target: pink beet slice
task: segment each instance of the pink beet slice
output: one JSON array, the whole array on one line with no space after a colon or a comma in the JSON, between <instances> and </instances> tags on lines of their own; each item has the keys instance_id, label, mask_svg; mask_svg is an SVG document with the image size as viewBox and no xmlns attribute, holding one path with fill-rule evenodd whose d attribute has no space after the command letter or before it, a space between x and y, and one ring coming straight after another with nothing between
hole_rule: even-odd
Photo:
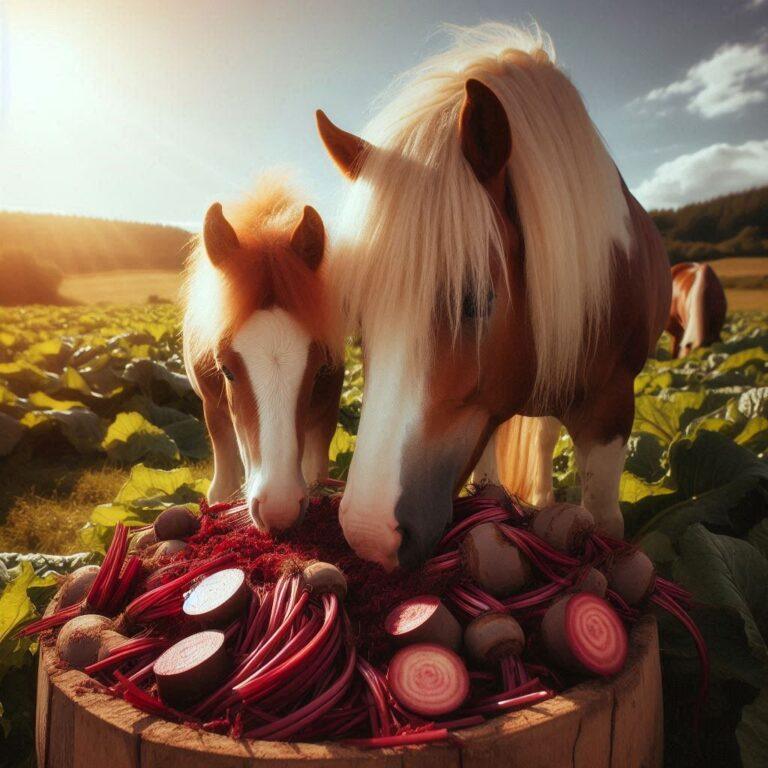
<instances>
[{"instance_id":1,"label":"pink beet slice","mask_svg":"<svg viewBox=\"0 0 768 768\"><path fill-rule=\"evenodd\" d=\"M415 643L434 643L458 651L461 644L462 632L460 624L438 597L430 595L423 595L408 600L393 608L387 616L384 623L385 629L399 645L405 645Z\"/></svg>"},{"instance_id":2,"label":"pink beet slice","mask_svg":"<svg viewBox=\"0 0 768 768\"><path fill-rule=\"evenodd\" d=\"M469 675L464 663L456 653L442 646L429 643L409 645L398 651L391 660L387 674L387 680L392 693L401 705L411 712L430 718L447 714L460 707L468 695L470 686Z\"/></svg>"},{"instance_id":3,"label":"pink beet slice","mask_svg":"<svg viewBox=\"0 0 768 768\"><path fill-rule=\"evenodd\" d=\"M552 605L544 615L541 626L542 639L551 657L564 668L604 676L616 674L623 668L629 648L626 630L619 616L606 601L592 594L584 592L567 596Z\"/></svg>"},{"instance_id":4,"label":"pink beet slice","mask_svg":"<svg viewBox=\"0 0 768 768\"><path fill-rule=\"evenodd\" d=\"M245 578L245 573L239 568L222 569L204 578L186 594L183 605L183 613L207 626L222 625L233 619L245 606L248 589Z\"/></svg>"},{"instance_id":5,"label":"pink beet slice","mask_svg":"<svg viewBox=\"0 0 768 768\"><path fill-rule=\"evenodd\" d=\"M153 668L160 694L163 700L175 706L183 706L193 703L213 691L225 677L229 669L229 662L225 647L225 636L223 632L210 630L194 634L178 642L166 650L155 662Z\"/></svg>"}]
</instances>

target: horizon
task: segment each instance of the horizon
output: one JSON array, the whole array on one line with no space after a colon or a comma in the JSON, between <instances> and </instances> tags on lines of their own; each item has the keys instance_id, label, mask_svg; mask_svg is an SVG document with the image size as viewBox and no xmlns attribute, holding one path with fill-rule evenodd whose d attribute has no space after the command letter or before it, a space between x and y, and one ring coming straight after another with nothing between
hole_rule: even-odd
<instances>
[{"instance_id":1,"label":"horizon","mask_svg":"<svg viewBox=\"0 0 768 768\"><path fill-rule=\"evenodd\" d=\"M524 3L489 0L386 4L340 0L331 6L314 0L287 4L266 0L257 6L237 0L223 8L212 1L176 2L70 0L65 10L52 0L0 0L0 207L5 210L177 226L194 231L213 200L229 201L249 190L253 178L274 165L297 169L295 174L325 217L332 217L344 185L315 134L314 109L320 107L345 129L360 132L370 114L370 103L400 74L442 47L439 24L536 18L555 41L559 64L579 88L590 113L631 190L647 208L675 208L768 183L768 4L765 0L683 3L671 10L660 0L638 7L628 1L613 4L609 10L592 1L575 13L553 0Z\"/></svg>"}]
</instances>

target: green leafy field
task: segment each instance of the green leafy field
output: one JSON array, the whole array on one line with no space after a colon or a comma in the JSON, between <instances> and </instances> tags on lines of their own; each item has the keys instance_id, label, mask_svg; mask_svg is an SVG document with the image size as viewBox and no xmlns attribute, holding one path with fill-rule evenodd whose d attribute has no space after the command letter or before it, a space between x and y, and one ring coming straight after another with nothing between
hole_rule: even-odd
<instances>
[{"instance_id":1,"label":"green leafy field","mask_svg":"<svg viewBox=\"0 0 768 768\"><path fill-rule=\"evenodd\" d=\"M195 502L205 493L210 473L209 450L199 404L184 375L178 335L178 311L173 305L139 305L96 309L36 307L0 311L0 542L11 541L17 550L83 553L76 556L21 557L10 553L0 557L0 765L32 765L34 642L14 640L14 629L37 614L55 589L56 575L102 555L116 523L144 524L170 503ZM768 462L768 315L739 313L729 316L723 342L680 361L671 360L664 344L636 382L638 408L620 495L628 534L653 557L660 571L691 589L699 604L693 613L707 640L713 660L713 685L703 730L705 754L709 765L761 766L768 751ZM669 765L697 765L689 720L698 673L693 645L673 622L661 617ZM331 446L332 475L344 477L354 448L362 386L360 352L350 347L339 428ZM576 473L570 439L562 435L555 460L557 494L576 498Z\"/></svg>"}]
</instances>

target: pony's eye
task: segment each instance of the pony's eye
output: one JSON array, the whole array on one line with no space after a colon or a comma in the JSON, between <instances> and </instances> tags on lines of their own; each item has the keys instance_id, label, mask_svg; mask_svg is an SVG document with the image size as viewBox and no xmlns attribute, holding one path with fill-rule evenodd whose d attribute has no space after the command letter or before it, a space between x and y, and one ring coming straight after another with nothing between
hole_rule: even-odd
<instances>
[{"instance_id":1,"label":"pony's eye","mask_svg":"<svg viewBox=\"0 0 768 768\"><path fill-rule=\"evenodd\" d=\"M480 316L488 316L491 311L494 298L493 292L489 291L486 304L481 308L477 306L476 299L474 293L466 293L463 298L462 307L462 319L474 319Z\"/></svg>"},{"instance_id":2,"label":"pony's eye","mask_svg":"<svg viewBox=\"0 0 768 768\"><path fill-rule=\"evenodd\" d=\"M234 376L231 371L230 369L223 365L221 365L220 369L225 378L231 382L234 381Z\"/></svg>"}]
</instances>

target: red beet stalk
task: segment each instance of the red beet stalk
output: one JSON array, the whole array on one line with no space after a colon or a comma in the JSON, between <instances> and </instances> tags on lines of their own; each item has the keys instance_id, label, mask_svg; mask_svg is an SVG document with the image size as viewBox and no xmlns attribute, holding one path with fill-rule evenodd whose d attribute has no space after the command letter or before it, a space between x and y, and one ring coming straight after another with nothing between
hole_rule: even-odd
<instances>
[{"instance_id":1,"label":"red beet stalk","mask_svg":"<svg viewBox=\"0 0 768 768\"><path fill-rule=\"evenodd\" d=\"M120 578L120 572L127 552L128 542L128 530L122 523L118 523L115 528L114 535L101 566L98 574L86 598L86 604L99 614L105 612L115 591Z\"/></svg>"}]
</instances>

